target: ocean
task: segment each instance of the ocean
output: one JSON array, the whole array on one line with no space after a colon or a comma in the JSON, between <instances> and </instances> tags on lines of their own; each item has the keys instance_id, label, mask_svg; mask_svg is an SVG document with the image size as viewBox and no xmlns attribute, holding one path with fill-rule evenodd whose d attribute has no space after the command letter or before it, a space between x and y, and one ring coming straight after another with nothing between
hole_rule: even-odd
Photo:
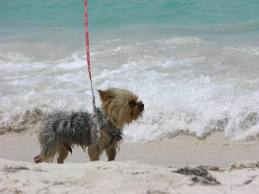
<instances>
[{"instance_id":1,"label":"ocean","mask_svg":"<svg viewBox=\"0 0 259 194\"><path fill-rule=\"evenodd\" d=\"M201 138L218 131L223 132L227 138L236 140L255 139L259 132L259 0L152 0L132 1L118 0L89 0L89 22L91 57L93 68L93 78L95 90L110 87L119 87L128 89L138 94L145 104L145 112L142 119L126 128L125 133L126 140L136 142L167 138L172 138L180 134L190 134ZM14 0L10 1L0 1L0 129L13 125L23 117L27 110L38 108L47 112L55 109L72 110L86 109L91 110L91 98L90 87L86 70L83 17L83 0L68 0L64 1L56 0ZM100 105L99 98L96 103Z\"/></svg>"}]
</instances>

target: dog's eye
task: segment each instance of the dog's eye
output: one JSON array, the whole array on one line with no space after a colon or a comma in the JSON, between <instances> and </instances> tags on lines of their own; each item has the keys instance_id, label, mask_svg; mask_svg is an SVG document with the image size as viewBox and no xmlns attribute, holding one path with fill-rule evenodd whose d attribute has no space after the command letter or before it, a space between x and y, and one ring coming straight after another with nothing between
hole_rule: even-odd
<instances>
[{"instance_id":1,"label":"dog's eye","mask_svg":"<svg viewBox=\"0 0 259 194\"><path fill-rule=\"evenodd\" d=\"M138 104L134 101L130 101L129 104L130 106L134 106Z\"/></svg>"}]
</instances>

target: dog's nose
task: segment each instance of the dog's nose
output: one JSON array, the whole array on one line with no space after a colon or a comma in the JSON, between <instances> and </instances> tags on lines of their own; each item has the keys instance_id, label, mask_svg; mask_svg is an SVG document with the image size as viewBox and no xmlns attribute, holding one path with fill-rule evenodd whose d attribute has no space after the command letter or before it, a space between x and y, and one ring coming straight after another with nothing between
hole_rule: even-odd
<instances>
[{"instance_id":1,"label":"dog's nose","mask_svg":"<svg viewBox=\"0 0 259 194\"><path fill-rule=\"evenodd\" d=\"M144 105L142 101L141 100L138 104L139 110L142 111L144 110Z\"/></svg>"}]
</instances>

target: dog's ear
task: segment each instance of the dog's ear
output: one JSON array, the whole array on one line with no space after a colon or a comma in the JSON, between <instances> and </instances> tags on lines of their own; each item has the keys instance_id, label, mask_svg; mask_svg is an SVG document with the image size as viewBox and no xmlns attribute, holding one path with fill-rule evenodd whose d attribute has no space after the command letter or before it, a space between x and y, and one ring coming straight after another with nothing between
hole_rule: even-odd
<instances>
[{"instance_id":1,"label":"dog's ear","mask_svg":"<svg viewBox=\"0 0 259 194\"><path fill-rule=\"evenodd\" d=\"M100 97L102 102L106 101L114 96L112 94L109 90L98 90Z\"/></svg>"}]
</instances>

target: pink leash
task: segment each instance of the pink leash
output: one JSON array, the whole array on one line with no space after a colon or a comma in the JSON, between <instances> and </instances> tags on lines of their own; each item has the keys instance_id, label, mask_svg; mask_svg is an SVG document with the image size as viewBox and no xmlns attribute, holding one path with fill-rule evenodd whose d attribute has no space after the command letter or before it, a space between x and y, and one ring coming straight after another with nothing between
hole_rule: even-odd
<instances>
[{"instance_id":1,"label":"pink leash","mask_svg":"<svg viewBox=\"0 0 259 194\"><path fill-rule=\"evenodd\" d=\"M97 132L96 137L99 138L100 136L100 130L98 122L97 107L96 107L94 91L93 87L92 78L92 68L90 60L90 54L89 39L88 22L88 0L84 0L84 17L85 23L84 21L85 27L85 40L86 50L87 62L87 66L89 77L91 88L92 98L93 114L93 120L95 121L97 129Z\"/></svg>"},{"instance_id":2,"label":"pink leash","mask_svg":"<svg viewBox=\"0 0 259 194\"><path fill-rule=\"evenodd\" d=\"M85 37L86 54L87 58L87 67L90 81L92 97L92 102L94 114L95 117L97 114L97 110L95 101L95 97L94 92L92 80L92 71L91 73L92 68L90 60L90 54L89 39L88 22L88 0L84 0L84 15Z\"/></svg>"}]
</instances>

